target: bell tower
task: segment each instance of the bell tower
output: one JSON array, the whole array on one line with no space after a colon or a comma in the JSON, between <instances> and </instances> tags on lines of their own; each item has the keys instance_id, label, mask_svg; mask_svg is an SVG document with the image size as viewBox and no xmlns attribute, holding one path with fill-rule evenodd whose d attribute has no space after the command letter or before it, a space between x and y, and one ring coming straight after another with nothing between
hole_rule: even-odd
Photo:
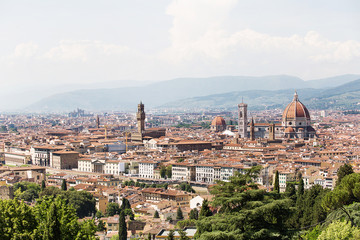
<instances>
[{"instance_id":1,"label":"bell tower","mask_svg":"<svg viewBox=\"0 0 360 240\"><path fill-rule=\"evenodd\" d=\"M239 103L241 104L238 104L238 134L240 138L247 138L247 104L243 103Z\"/></svg>"},{"instance_id":2,"label":"bell tower","mask_svg":"<svg viewBox=\"0 0 360 240\"><path fill-rule=\"evenodd\" d=\"M145 118L144 105L141 101L139 105L138 103L137 120L138 131L141 135L145 129Z\"/></svg>"},{"instance_id":3,"label":"bell tower","mask_svg":"<svg viewBox=\"0 0 360 240\"><path fill-rule=\"evenodd\" d=\"M253 141L255 140L255 131L254 120L253 117L250 123L250 140Z\"/></svg>"}]
</instances>

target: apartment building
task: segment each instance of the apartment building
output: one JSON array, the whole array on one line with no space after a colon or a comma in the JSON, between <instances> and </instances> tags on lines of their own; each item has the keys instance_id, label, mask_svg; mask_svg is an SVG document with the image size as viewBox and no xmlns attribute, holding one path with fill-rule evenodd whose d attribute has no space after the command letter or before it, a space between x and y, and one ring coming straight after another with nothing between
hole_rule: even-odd
<instances>
[{"instance_id":1,"label":"apartment building","mask_svg":"<svg viewBox=\"0 0 360 240\"><path fill-rule=\"evenodd\" d=\"M157 166L158 166L158 162L154 161L143 161L139 162L139 177L142 178L154 178L154 171Z\"/></svg>"}]
</instances>

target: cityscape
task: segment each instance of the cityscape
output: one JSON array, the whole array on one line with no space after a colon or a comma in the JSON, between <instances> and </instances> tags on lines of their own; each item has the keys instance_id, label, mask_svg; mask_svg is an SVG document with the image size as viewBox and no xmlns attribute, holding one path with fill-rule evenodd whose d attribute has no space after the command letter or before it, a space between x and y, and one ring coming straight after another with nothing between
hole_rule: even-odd
<instances>
[{"instance_id":1,"label":"cityscape","mask_svg":"<svg viewBox=\"0 0 360 240\"><path fill-rule=\"evenodd\" d=\"M0 39L0 240L176 240L271 240L360 239L360 60L359 3L353 0L286 3L282 0L245 2L240 0L126 1L55 1L47 3L36 0L31 3L25 1L0 3L0 31L9 37Z\"/></svg>"}]
</instances>

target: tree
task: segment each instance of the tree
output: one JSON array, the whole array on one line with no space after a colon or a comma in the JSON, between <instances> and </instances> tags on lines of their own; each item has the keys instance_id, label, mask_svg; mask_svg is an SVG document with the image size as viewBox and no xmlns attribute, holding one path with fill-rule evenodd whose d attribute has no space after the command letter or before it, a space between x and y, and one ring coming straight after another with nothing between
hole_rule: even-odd
<instances>
[{"instance_id":1,"label":"tree","mask_svg":"<svg viewBox=\"0 0 360 240\"><path fill-rule=\"evenodd\" d=\"M174 240L175 238L174 230L173 229L169 231L167 238L167 240Z\"/></svg>"},{"instance_id":2,"label":"tree","mask_svg":"<svg viewBox=\"0 0 360 240\"><path fill-rule=\"evenodd\" d=\"M189 215L189 219L194 220L198 220L199 217L199 213L197 209L195 208L191 210Z\"/></svg>"},{"instance_id":3,"label":"tree","mask_svg":"<svg viewBox=\"0 0 360 240\"><path fill-rule=\"evenodd\" d=\"M57 207L55 203L52 203L48 212L47 213L46 221L45 223L43 239L50 240L54 239L55 240L59 240L63 239L62 232L60 228L60 224L58 215L57 211Z\"/></svg>"},{"instance_id":4,"label":"tree","mask_svg":"<svg viewBox=\"0 0 360 240\"><path fill-rule=\"evenodd\" d=\"M123 209L125 216L129 216L130 220L134 220L134 214L132 210L133 209L125 209L124 211Z\"/></svg>"},{"instance_id":5,"label":"tree","mask_svg":"<svg viewBox=\"0 0 360 240\"><path fill-rule=\"evenodd\" d=\"M261 169L257 166L245 171L244 174L236 173L231 177L229 182L218 181L217 184L211 187L210 192L214 197L211 205L218 210L217 214L212 216L206 217L201 216L197 222L197 231L195 237L202 240L206 239L289 239L292 233L287 231L286 225L291 215L291 211L293 203L290 199L281 199L279 194L259 189L255 181Z\"/></svg>"},{"instance_id":6,"label":"tree","mask_svg":"<svg viewBox=\"0 0 360 240\"><path fill-rule=\"evenodd\" d=\"M75 209L59 196L55 198L46 196L38 200L34 208L34 212L35 218L38 223L38 226L33 235L33 239L95 239L94 235L95 235L96 228L95 224L93 220L87 221L86 222L79 224Z\"/></svg>"},{"instance_id":7,"label":"tree","mask_svg":"<svg viewBox=\"0 0 360 240\"><path fill-rule=\"evenodd\" d=\"M18 196L18 198L23 200L26 201L30 202L38 198L38 192L34 189L30 188L23 192Z\"/></svg>"},{"instance_id":8,"label":"tree","mask_svg":"<svg viewBox=\"0 0 360 240\"><path fill-rule=\"evenodd\" d=\"M31 239L28 237L32 235L38 224L34 217L33 209L22 201L21 202L16 199L11 200L0 200L0 235L2 240L19 239Z\"/></svg>"},{"instance_id":9,"label":"tree","mask_svg":"<svg viewBox=\"0 0 360 240\"><path fill-rule=\"evenodd\" d=\"M151 233L148 233L148 237L147 240L152 240L152 238Z\"/></svg>"},{"instance_id":10,"label":"tree","mask_svg":"<svg viewBox=\"0 0 360 240\"><path fill-rule=\"evenodd\" d=\"M279 179L279 173L277 170L275 174L274 187L274 191L278 193L280 192Z\"/></svg>"},{"instance_id":11,"label":"tree","mask_svg":"<svg viewBox=\"0 0 360 240\"><path fill-rule=\"evenodd\" d=\"M287 197L288 198L295 201L296 199L296 195L295 184L292 182L287 182L286 187L285 193Z\"/></svg>"},{"instance_id":12,"label":"tree","mask_svg":"<svg viewBox=\"0 0 360 240\"><path fill-rule=\"evenodd\" d=\"M191 186L190 184L184 182L180 184L179 184L178 188L179 188L184 191L188 192L195 193L195 192Z\"/></svg>"},{"instance_id":13,"label":"tree","mask_svg":"<svg viewBox=\"0 0 360 240\"><path fill-rule=\"evenodd\" d=\"M178 230L178 232L180 236L180 240L189 240L190 238L185 235L187 235L185 231L181 230Z\"/></svg>"},{"instance_id":14,"label":"tree","mask_svg":"<svg viewBox=\"0 0 360 240\"><path fill-rule=\"evenodd\" d=\"M129 200L127 198L123 197L121 207L119 207L123 210L127 209L131 209L131 206Z\"/></svg>"},{"instance_id":15,"label":"tree","mask_svg":"<svg viewBox=\"0 0 360 240\"><path fill-rule=\"evenodd\" d=\"M65 202L65 200L60 197L51 197L45 196L37 201L34 207L27 206L24 202L20 202L16 199L12 200L0 200L0 236L2 240L23 239L25 240L30 239L79 239L95 240L95 225L93 220L85 221L80 224L74 208Z\"/></svg>"},{"instance_id":16,"label":"tree","mask_svg":"<svg viewBox=\"0 0 360 240\"><path fill-rule=\"evenodd\" d=\"M55 197L61 194L62 194L62 192L59 188L52 186L48 187L47 187L41 192L39 193L40 197L48 196L52 196Z\"/></svg>"},{"instance_id":17,"label":"tree","mask_svg":"<svg viewBox=\"0 0 360 240\"><path fill-rule=\"evenodd\" d=\"M299 180L299 183L297 192L298 196L302 196L304 193L304 181L302 177L302 175Z\"/></svg>"},{"instance_id":18,"label":"tree","mask_svg":"<svg viewBox=\"0 0 360 240\"><path fill-rule=\"evenodd\" d=\"M298 196L297 200L295 204L295 209L293 213L291 218L288 223L293 228L303 228L311 225L315 225L319 222L325 221L327 215L325 210L321 207L322 200L326 194L331 190L325 189L319 185L314 185L309 189L305 190L303 196Z\"/></svg>"},{"instance_id":19,"label":"tree","mask_svg":"<svg viewBox=\"0 0 360 240\"><path fill-rule=\"evenodd\" d=\"M356 239L360 239L360 232L359 228L352 226L350 222L344 221L334 221L334 222L330 224L327 228L322 231L318 238L320 240L329 240Z\"/></svg>"},{"instance_id":20,"label":"tree","mask_svg":"<svg viewBox=\"0 0 360 240\"><path fill-rule=\"evenodd\" d=\"M184 218L183 213L180 207L178 207L176 219L179 220L183 220Z\"/></svg>"},{"instance_id":21,"label":"tree","mask_svg":"<svg viewBox=\"0 0 360 240\"><path fill-rule=\"evenodd\" d=\"M349 213L344 206L350 204L354 202L360 202L360 174L353 173L345 176L341 181L340 184L336 186L334 190L326 194L322 202L323 208L328 211L332 210L341 209L348 217L352 224L354 224L353 220Z\"/></svg>"},{"instance_id":22,"label":"tree","mask_svg":"<svg viewBox=\"0 0 360 240\"><path fill-rule=\"evenodd\" d=\"M100 218L104 217L104 214L99 210L98 210L95 215L95 217L99 219Z\"/></svg>"},{"instance_id":23,"label":"tree","mask_svg":"<svg viewBox=\"0 0 360 240\"><path fill-rule=\"evenodd\" d=\"M190 219L184 219L186 220L181 220L176 223L176 227L180 229L184 229L186 227L192 226L196 226L196 220Z\"/></svg>"},{"instance_id":24,"label":"tree","mask_svg":"<svg viewBox=\"0 0 360 240\"><path fill-rule=\"evenodd\" d=\"M199 218L204 217L208 217L213 215L210 209L208 204L208 200L206 199L204 199L202 205L199 216Z\"/></svg>"},{"instance_id":25,"label":"tree","mask_svg":"<svg viewBox=\"0 0 360 240\"><path fill-rule=\"evenodd\" d=\"M78 217L81 218L88 216L94 216L92 215L96 213L96 208L95 206L96 202L92 194L86 191L67 191L62 193L64 194L62 195L66 201L66 203L73 206L76 211Z\"/></svg>"},{"instance_id":26,"label":"tree","mask_svg":"<svg viewBox=\"0 0 360 240\"><path fill-rule=\"evenodd\" d=\"M346 176L351 174L354 173L352 166L349 164L345 164L341 166L340 167L338 170L337 174L338 178L336 182L336 186L340 184L342 179Z\"/></svg>"},{"instance_id":27,"label":"tree","mask_svg":"<svg viewBox=\"0 0 360 240\"><path fill-rule=\"evenodd\" d=\"M104 221L100 220L98 223L97 227L97 231L105 231L106 229Z\"/></svg>"},{"instance_id":28,"label":"tree","mask_svg":"<svg viewBox=\"0 0 360 240\"><path fill-rule=\"evenodd\" d=\"M43 191L46 187L45 180L42 180L41 185L41 191Z\"/></svg>"},{"instance_id":29,"label":"tree","mask_svg":"<svg viewBox=\"0 0 360 240\"><path fill-rule=\"evenodd\" d=\"M61 187L61 190L66 191L67 191L67 184L66 179L63 179Z\"/></svg>"},{"instance_id":30,"label":"tree","mask_svg":"<svg viewBox=\"0 0 360 240\"><path fill-rule=\"evenodd\" d=\"M41 190L40 186L38 184L29 182L19 182L14 185L14 189L15 193L14 194L16 198L31 202L39 197L39 194Z\"/></svg>"},{"instance_id":31,"label":"tree","mask_svg":"<svg viewBox=\"0 0 360 240\"><path fill-rule=\"evenodd\" d=\"M125 215L124 211L122 211L120 212L119 221L119 240L127 240L127 228L125 219Z\"/></svg>"},{"instance_id":32,"label":"tree","mask_svg":"<svg viewBox=\"0 0 360 240\"><path fill-rule=\"evenodd\" d=\"M166 174L167 178L171 179L172 175L172 165L168 165L166 168Z\"/></svg>"},{"instance_id":33,"label":"tree","mask_svg":"<svg viewBox=\"0 0 360 240\"><path fill-rule=\"evenodd\" d=\"M166 176L166 167L165 166L161 166L160 170L160 174L161 178L165 178Z\"/></svg>"},{"instance_id":34,"label":"tree","mask_svg":"<svg viewBox=\"0 0 360 240\"><path fill-rule=\"evenodd\" d=\"M120 209L119 204L115 203L112 203L112 202L108 204L106 208L106 216L113 216L117 214L120 214L121 208Z\"/></svg>"},{"instance_id":35,"label":"tree","mask_svg":"<svg viewBox=\"0 0 360 240\"><path fill-rule=\"evenodd\" d=\"M160 218L158 211L155 211L153 218Z\"/></svg>"}]
</instances>

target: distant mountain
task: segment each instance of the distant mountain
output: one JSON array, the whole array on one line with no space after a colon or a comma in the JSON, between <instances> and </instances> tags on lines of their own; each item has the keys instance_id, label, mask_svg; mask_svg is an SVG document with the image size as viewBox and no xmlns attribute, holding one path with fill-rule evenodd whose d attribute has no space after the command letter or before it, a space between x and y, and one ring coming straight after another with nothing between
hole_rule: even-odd
<instances>
[{"instance_id":1,"label":"distant mountain","mask_svg":"<svg viewBox=\"0 0 360 240\"><path fill-rule=\"evenodd\" d=\"M317 89L331 88L336 87L355 80L360 79L360 75L350 74L346 74L348 75L344 75L326 78L314 80L305 81L308 88L319 88Z\"/></svg>"},{"instance_id":2,"label":"distant mountain","mask_svg":"<svg viewBox=\"0 0 360 240\"><path fill-rule=\"evenodd\" d=\"M59 112L70 111L79 107L88 111L132 110L136 109L136 104L141 100L145 103L148 108L160 106L174 106L182 102L191 105L191 102L197 102L193 98L204 97L209 99L209 95L219 95L217 102L223 102L223 106L228 105L226 98L229 92L233 92L233 97L238 102L241 94L246 94L249 98L253 98L257 105L266 103L266 107L282 104L283 101L293 94L293 90L285 90L288 89L302 89L324 85L330 87L338 86L343 78L343 83L349 81L355 77L354 75L347 75L329 78L327 83L325 79L306 81L296 77L284 75L277 76L252 77L246 76L224 76L205 78L182 78L159 82L140 87L133 87L98 89L89 89L79 90L63 93L53 95L28 106L25 110L29 111L44 112ZM211 106L212 101L204 101L204 106ZM321 93L314 89L308 89L316 95ZM267 99L273 99L273 103L262 101ZM272 96L273 92L274 90L277 95ZM236 96L236 92L242 93Z\"/></svg>"},{"instance_id":3,"label":"distant mountain","mask_svg":"<svg viewBox=\"0 0 360 240\"><path fill-rule=\"evenodd\" d=\"M178 109L180 110L185 109L202 109L206 108L217 109L235 109L238 103L242 102L243 100L249 105L249 109L256 110L283 108L292 100L294 93L294 89L285 89L287 90L265 91L242 91L225 93L185 99L178 101L170 102L159 107L159 108ZM329 89L315 89L311 88L301 89L297 90L300 100L311 109L360 109L360 79Z\"/></svg>"},{"instance_id":4,"label":"distant mountain","mask_svg":"<svg viewBox=\"0 0 360 240\"><path fill-rule=\"evenodd\" d=\"M244 91L236 92L232 92L192 98L185 99L168 103L158 107L160 108L177 109L181 110L184 109L194 109L192 110L208 108L213 109L223 109L232 110L236 108L238 103L240 103L243 101L248 104L250 110L259 110L279 108L284 108L292 99L294 95L294 89L288 89L284 90L277 90L273 91L259 90ZM314 96L319 94L324 90L318 89L299 89L297 91L303 103L303 99L310 99Z\"/></svg>"}]
</instances>

